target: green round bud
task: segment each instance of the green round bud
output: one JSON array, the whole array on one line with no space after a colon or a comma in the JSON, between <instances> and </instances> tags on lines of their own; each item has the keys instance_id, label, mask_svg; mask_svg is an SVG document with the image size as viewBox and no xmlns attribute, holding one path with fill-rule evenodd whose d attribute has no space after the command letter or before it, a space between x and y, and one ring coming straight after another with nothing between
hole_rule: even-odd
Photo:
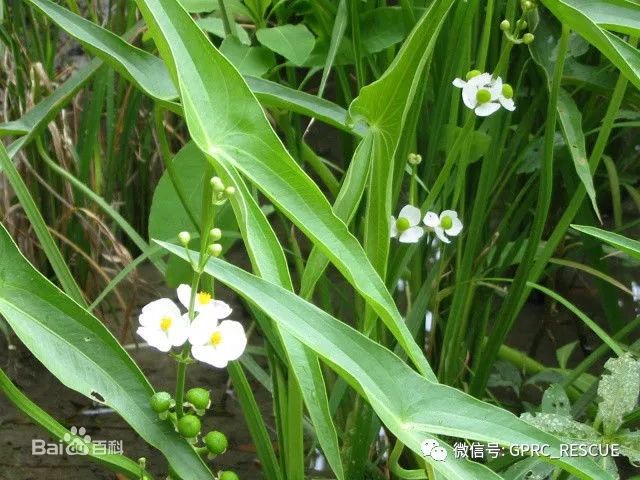
<instances>
[{"instance_id":1,"label":"green round bud","mask_svg":"<svg viewBox=\"0 0 640 480\"><path fill-rule=\"evenodd\" d=\"M201 421L197 416L193 415L185 415L179 420L177 425L178 431L183 437L188 438L195 438L200 433L201 427Z\"/></svg>"},{"instance_id":2,"label":"green round bud","mask_svg":"<svg viewBox=\"0 0 640 480\"><path fill-rule=\"evenodd\" d=\"M178 233L178 238L180 242L183 246L187 246L190 242L191 238L189 232L185 231Z\"/></svg>"},{"instance_id":3,"label":"green round bud","mask_svg":"<svg viewBox=\"0 0 640 480\"><path fill-rule=\"evenodd\" d=\"M415 165L419 165L422 161L422 156L419 154L414 153L410 153L408 156L408 163L415 166Z\"/></svg>"},{"instance_id":4,"label":"green round bud","mask_svg":"<svg viewBox=\"0 0 640 480\"><path fill-rule=\"evenodd\" d=\"M214 242L219 241L222 237L222 231L218 228L214 228L210 230L209 235L209 239Z\"/></svg>"},{"instance_id":5,"label":"green round bud","mask_svg":"<svg viewBox=\"0 0 640 480\"><path fill-rule=\"evenodd\" d=\"M466 75L466 80L468 81L473 78L479 75L481 75L481 72L478 70L470 70Z\"/></svg>"},{"instance_id":6,"label":"green round bud","mask_svg":"<svg viewBox=\"0 0 640 480\"><path fill-rule=\"evenodd\" d=\"M223 471L225 472L221 472L221 474L219 478L219 480L240 480L240 479L237 474L231 471Z\"/></svg>"},{"instance_id":7,"label":"green round bud","mask_svg":"<svg viewBox=\"0 0 640 480\"><path fill-rule=\"evenodd\" d=\"M491 101L492 96L490 91L486 89L479 89L476 94L476 99L479 104L484 104L490 101Z\"/></svg>"},{"instance_id":8,"label":"green round bud","mask_svg":"<svg viewBox=\"0 0 640 480\"><path fill-rule=\"evenodd\" d=\"M509 99L513 98L514 92L512 86L509 84L505 83L502 87L502 94L505 98Z\"/></svg>"},{"instance_id":9,"label":"green round bud","mask_svg":"<svg viewBox=\"0 0 640 480\"><path fill-rule=\"evenodd\" d=\"M502 31L506 31L510 30L511 26L510 22L509 21L505 19L500 24L500 28Z\"/></svg>"},{"instance_id":10,"label":"green round bud","mask_svg":"<svg viewBox=\"0 0 640 480\"><path fill-rule=\"evenodd\" d=\"M172 402L172 398L170 394L166 392L157 392L152 396L150 400L150 404L153 410L158 414L166 412L170 409Z\"/></svg>"},{"instance_id":11,"label":"green round bud","mask_svg":"<svg viewBox=\"0 0 640 480\"><path fill-rule=\"evenodd\" d=\"M403 232L410 228L410 223L408 219L403 217L400 217L396 222L396 227L399 232Z\"/></svg>"},{"instance_id":12,"label":"green round bud","mask_svg":"<svg viewBox=\"0 0 640 480\"><path fill-rule=\"evenodd\" d=\"M223 248L221 244L216 243L208 246L208 252L211 256L218 257L220 256L223 250Z\"/></svg>"},{"instance_id":13,"label":"green round bud","mask_svg":"<svg viewBox=\"0 0 640 480\"><path fill-rule=\"evenodd\" d=\"M524 0L522 3L522 7L524 11L532 10L534 7L535 9L535 5L532 1L528 0Z\"/></svg>"},{"instance_id":14,"label":"green round bud","mask_svg":"<svg viewBox=\"0 0 640 480\"><path fill-rule=\"evenodd\" d=\"M524 44L527 45L531 44L534 40L535 38L533 34L529 33L525 33L522 38Z\"/></svg>"},{"instance_id":15,"label":"green round bud","mask_svg":"<svg viewBox=\"0 0 640 480\"><path fill-rule=\"evenodd\" d=\"M453 226L453 222L450 216L445 216L441 219L440 223L441 227L445 230L447 230L449 229Z\"/></svg>"},{"instance_id":16,"label":"green round bud","mask_svg":"<svg viewBox=\"0 0 640 480\"><path fill-rule=\"evenodd\" d=\"M210 392L202 388L191 388L186 394L186 400L193 405L196 409L203 410L208 408L210 404Z\"/></svg>"},{"instance_id":17,"label":"green round bud","mask_svg":"<svg viewBox=\"0 0 640 480\"><path fill-rule=\"evenodd\" d=\"M204 442L209 452L215 455L219 455L223 453L227 450L228 446L228 440L226 436L221 432L217 431L212 431L207 434L204 438Z\"/></svg>"},{"instance_id":18,"label":"green round bud","mask_svg":"<svg viewBox=\"0 0 640 480\"><path fill-rule=\"evenodd\" d=\"M234 195L236 191L235 187L231 186L227 187L226 186L225 192L227 196L232 196Z\"/></svg>"},{"instance_id":19,"label":"green round bud","mask_svg":"<svg viewBox=\"0 0 640 480\"><path fill-rule=\"evenodd\" d=\"M225 187L222 181L219 177L215 176L211 178L210 182L212 187L214 191L220 193L224 191Z\"/></svg>"},{"instance_id":20,"label":"green round bud","mask_svg":"<svg viewBox=\"0 0 640 480\"><path fill-rule=\"evenodd\" d=\"M517 24L518 28L522 30L527 28L528 24L526 20L522 19L521 19L517 21Z\"/></svg>"}]
</instances>

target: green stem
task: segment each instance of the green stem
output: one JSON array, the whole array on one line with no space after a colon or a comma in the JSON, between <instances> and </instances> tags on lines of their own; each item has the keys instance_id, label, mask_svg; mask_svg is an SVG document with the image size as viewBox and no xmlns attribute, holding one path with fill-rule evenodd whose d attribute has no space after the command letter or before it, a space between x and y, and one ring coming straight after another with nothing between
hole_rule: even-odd
<instances>
[{"instance_id":1,"label":"green stem","mask_svg":"<svg viewBox=\"0 0 640 480\"><path fill-rule=\"evenodd\" d=\"M224 28L225 34L227 36L235 36L236 32L235 31L235 22L231 22L231 16L230 16L224 0L218 0L220 10Z\"/></svg>"},{"instance_id":2,"label":"green stem","mask_svg":"<svg viewBox=\"0 0 640 480\"><path fill-rule=\"evenodd\" d=\"M569 27L563 24L548 105L546 127L544 141L544 155L540 173L540 182L537 206L530 234L522 260L518 267L514 281L505 300L498 313L496 324L483 353L483 360L479 363L480 367L474 375L471 385L471 394L478 396L484 391L491 368L499 350L512 326L517 313L521 295L527 288L527 281L543 232L550 206L553 187L554 143L557 115L557 103L561 85L565 59L568 47L569 33Z\"/></svg>"}]
</instances>

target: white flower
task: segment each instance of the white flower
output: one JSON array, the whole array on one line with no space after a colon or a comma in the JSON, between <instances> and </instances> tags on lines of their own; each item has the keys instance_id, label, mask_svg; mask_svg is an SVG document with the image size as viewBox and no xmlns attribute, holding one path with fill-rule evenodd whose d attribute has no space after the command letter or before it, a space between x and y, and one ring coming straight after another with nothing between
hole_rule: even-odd
<instances>
[{"instance_id":1,"label":"white flower","mask_svg":"<svg viewBox=\"0 0 640 480\"><path fill-rule=\"evenodd\" d=\"M441 241L445 243L450 243L448 236L451 237L457 236L463 229L463 225L455 211L449 210L445 210L439 215L433 212L427 212L423 220L426 226L433 230Z\"/></svg>"},{"instance_id":2,"label":"white flower","mask_svg":"<svg viewBox=\"0 0 640 480\"><path fill-rule=\"evenodd\" d=\"M196 294L194 308L195 312L199 312L208 311L219 320L225 318L231 314L232 310L227 303L217 300L213 300L211 294L207 292L202 291ZM191 286L182 283L177 289L177 295L179 300L185 308L189 309L192 291Z\"/></svg>"},{"instance_id":3,"label":"white flower","mask_svg":"<svg viewBox=\"0 0 640 480\"><path fill-rule=\"evenodd\" d=\"M400 212L397 219L391 215L390 238L398 238L401 243L415 243L421 238L424 233L423 227L419 226L421 214L419 209L411 205L406 205Z\"/></svg>"},{"instance_id":4,"label":"white flower","mask_svg":"<svg viewBox=\"0 0 640 480\"><path fill-rule=\"evenodd\" d=\"M453 81L453 85L462 89L462 98L465 105L476 113L476 115L483 117L488 116L499 110L501 105L500 96L503 95L503 85L500 76L494 79L490 73L481 73L477 71L468 72L467 81L457 78Z\"/></svg>"},{"instance_id":5,"label":"white flower","mask_svg":"<svg viewBox=\"0 0 640 480\"><path fill-rule=\"evenodd\" d=\"M150 303L143 308L139 318L140 326L137 330L137 334L141 336L149 345L163 352L167 352L173 347L177 347L183 345L187 340L189 332L189 321L186 315L183 316L175 303L169 299L163 298Z\"/></svg>"},{"instance_id":6,"label":"white flower","mask_svg":"<svg viewBox=\"0 0 640 480\"><path fill-rule=\"evenodd\" d=\"M192 346L192 356L198 360L218 368L225 368L229 362L238 359L246 349L247 339L243 326L238 321L226 320L218 323L217 319L205 311L199 315L191 324L189 335L189 341Z\"/></svg>"}]
</instances>

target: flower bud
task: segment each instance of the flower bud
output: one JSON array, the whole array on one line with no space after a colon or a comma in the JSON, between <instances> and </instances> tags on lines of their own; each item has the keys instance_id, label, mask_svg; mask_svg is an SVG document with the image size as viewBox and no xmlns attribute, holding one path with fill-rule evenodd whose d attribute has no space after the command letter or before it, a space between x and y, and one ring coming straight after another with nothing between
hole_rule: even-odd
<instances>
[{"instance_id":1,"label":"flower bud","mask_svg":"<svg viewBox=\"0 0 640 480\"><path fill-rule=\"evenodd\" d=\"M505 32L510 30L511 29L511 25L509 21L505 19L500 23L500 29Z\"/></svg>"},{"instance_id":2,"label":"flower bud","mask_svg":"<svg viewBox=\"0 0 640 480\"><path fill-rule=\"evenodd\" d=\"M200 432L201 428L201 421L197 416L193 415L186 415L179 419L177 426L179 434L188 439L192 439L197 437Z\"/></svg>"},{"instance_id":3,"label":"flower bud","mask_svg":"<svg viewBox=\"0 0 640 480\"><path fill-rule=\"evenodd\" d=\"M505 98L509 99L513 98L514 94L514 93L513 89L511 85L507 83L504 83L502 87L502 94Z\"/></svg>"},{"instance_id":4,"label":"flower bud","mask_svg":"<svg viewBox=\"0 0 640 480\"><path fill-rule=\"evenodd\" d=\"M521 6L522 4L522 9L525 11L527 11L531 10L535 8L535 3L530 0L523 0Z\"/></svg>"},{"instance_id":5,"label":"flower bud","mask_svg":"<svg viewBox=\"0 0 640 480\"><path fill-rule=\"evenodd\" d=\"M170 408L172 404L172 398L170 394L166 392L157 392L152 396L150 400L150 404L152 408L155 412L159 414L167 412Z\"/></svg>"},{"instance_id":6,"label":"flower bud","mask_svg":"<svg viewBox=\"0 0 640 480\"><path fill-rule=\"evenodd\" d=\"M224 191L225 187L222 181L219 177L215 176L211 178L210 182L212 187L215 192L220 193Z\"/></svg>"},{"instance_id":7,"label":"flower bud","mask_svg":"<svg viewBox=\"0 0 640 480\"><path fill-rule=\"evenodd\" d=\"M524 44L527 45L531 44L534 40L535 38L533 34L529 33L525 33L522 38Z\"/></svg>"},{"instance_id":8,"label":"flower bud","mask_svg":"<svg viewBox=\"0 0 640 480\"><path fill-rule=\"evenodd\" d=\"M222 231L218 228L214 228L210 230L209 235L209 239L214 242L219 241L222 237Z\"/></svg>"},{"instance_id":9,"label":"flower bud","mask_svg":"<svg viewBox=\"0 0 640 480\"><path fill-rule=\"evenodd\" d=\"M522 19L521 19L517 21L517 27L521 30L523 30L527 28L528 24L526 20Z\"/></svg>"},{"instance_id":10,"label":"flower bud","mask_svg":"<svg viewBox=\"0 0 640 480\"><path fill-rule=\"evenodd\" d=\"M223 471L225 472L221 472L219 479L220 480L240 480L237 474L231 471Z\"/></svg>"},{"instance_id":11,"label":"flower bud","mask_svg":"<svg viewBox=\"0 0 640 480\"><path fill-rule=\"evenodd\" d=\"M479 75L481 75L481 72L478 70L470 70L466 75L466 79L467 81Z\"/></svg>"},{"instance_id":12,"label":"flower bud","mask_svg":"<svg viewBox=\"0 0 640 480\"><path fill-rule=\"evenodd\" d=\"M201 410L205 410L209 407L211 402L210 397L210 392L202 388L191 388L186 394L186 400L193 405L196 409Z\"/></svg>"},{"instance_id":13,"label":"flower bud","mask_svg":"<svg viewBox=\"0 0 640 480\"><path fill-rule=\"evenodd\" d=\"M234 195L236 191L235 187L231 186L227 186L225 190L225 194L228 196L232 196Z\"/></svg>"},{"instance_id":14,"label":"flower bud","mask_svg":"<svg viewBox=\"0 0 640 480\"><path fill-rule=\"evenodd\" d=\"M218 244L219 243L215 243L208 246L208 252L211 256L218 257L221 255L223 249L222 245Z\"/></svg>"},{"instance_id":15,"label":"flower bud","mask_svg":"<svg viewBox=\"0 0 640 480\"><path fill-rule=\"evenodd\" d=\"M178 238L181 244L186 247L190 243L191 239L191 235L187 231L183 231L178 234Z\"/></svg>"},{"instance_id":16,"label":"flower bud","mask_svg":"<svg viewBox=\"0 0 640 480\"><path fill-rule=\"evenodd\" d=\"M410 153L408 156L408 163L415 166L420 164L422 161L422 156L419 154L414 153Z\"/></svg>"},{"instance_id":17,"label":"flower bud","mask_svg":"<svg viewBox=\"0 0 640 480\"><path fill-rule=\"evenodd\" d=\"M221 432L217 431L212 431L207 434L204 438L204 442L209 452L214 455L219 455L223 453L227 450L228 446L228 440L226 436Z\"/></svg>"}]
</instances>

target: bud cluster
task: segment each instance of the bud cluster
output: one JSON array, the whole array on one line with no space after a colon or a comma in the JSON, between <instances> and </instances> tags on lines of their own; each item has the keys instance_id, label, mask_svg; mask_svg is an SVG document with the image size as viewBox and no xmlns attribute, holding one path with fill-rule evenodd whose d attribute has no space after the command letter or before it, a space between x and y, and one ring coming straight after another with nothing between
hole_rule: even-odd
<instances>
[{"instance_id":1,"label":"bud cluster","mask_svg":"<svg viewBox=\"0 0 640 480\"><path fill-rule=\"evenodd\" d=\"M515 22L515 28L512 28L512 24L509 20L505 19L500 23L500 28L504 33L508 40L515 44L522 44L529 45L534 41L535 37L532 33L524 31L530 26L525 18L532 14L537 8L535 1L529 0L521 0L521 6L523 14L521 18Z\"/></svg>"}]
</instances>

